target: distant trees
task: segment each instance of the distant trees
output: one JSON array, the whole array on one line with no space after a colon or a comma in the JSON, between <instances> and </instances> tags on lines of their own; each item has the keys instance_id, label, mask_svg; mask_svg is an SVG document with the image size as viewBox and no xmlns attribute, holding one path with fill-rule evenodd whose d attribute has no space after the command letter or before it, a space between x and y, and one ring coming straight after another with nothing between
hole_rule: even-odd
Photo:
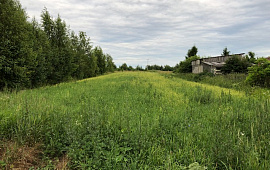
<instances>
[{"instance_id":1,"label":"distant trees","mask_svg":"<svg viewBox=\"0 0 270 170\"><path fill-rule=\"evenodd\" d=\"M173 71L174 69L175 68L168 65L162 66L163 65L158 65L154 64L156 65L147 65L146 68L148 70L154 70L169 71Z\"/></svg>"},{"instance_id":2,"label":"distant trees","mask_svg":"<svg viewBox=\"0 0 270 170\"><path fill-rule=\"evenodd\" d=\"M162 70L165 71L173 71L174 69L175 68L168 65L165 65Z\"/></svg>"},{"instance_id":3,"label":"distant trees","mask_svg":"<svg viewBox=\"0 0 270 170\"><path fill-rule=\"evenodd\" d=\"M140 71L144 71L144 68L143 70L142 66L137 65L135 69L135 70Z\"/></svg>"},{"instance_id":4,"label":"distant trees","mask_svg":"<svg viewBox=\"0 0 270 170\"><path fill-rule=\"evenodd\" d=\"M119 68L121 71L126 70L128 70L128 67L126 63L123 63Z\"/></svg>"},{"instance_id":5,"label":"distant trees","mask_svg":"<svg viewBox=\"0 0 270 170\"><path fill-rule=\"evenodd\" d=\"M148 65L146 66L146 70L163 70L163 66L158 65L154 64L156 65Z\"/></svg>"},{"instance_id":6,"label":"distant trees","mask_svg":"<svg viewBox=\"0 0 270 170\"><path fill-rule=\"evenodd\" d=\"M131 66L129 66L125 63L123 63L119 68L118 70L121 71L134 71L134 70L138 71L153 70L168 71L173 71L174 69L175 68L168 65L163 66L161 65L147 65L145 68L145 69L138 65L134 68Z\"/></svg>"},{"instance_id":7,"label":"distant trees","mask_svg":"<svg viewBox=\"0 0 270 170\"><path fill-rule=\"evenodd\" d=\"M135 69L131 66L129 66L125 63L123 63L119 68L118 70L121 71L134 71Z\"/></svg>"},{"instance_id":8,"label":"distant trees","mask_svg":"<svg viewBox=\"0 0 270 170\"><path fill-rule=\"evenodd\" d=\"M41 25L34 18L31 22L27 21L27 16L25 12L18 1L14 0L3 0L0 4L0 17L1 15L0 26L1 30L0 35L0 90L8 88L29 88L36 87L48 84L53 84L72 79L81 79L95 76L109 71L112 72L116 67L111 56L108 54L104 54L100 46L93 49L90 41L85 32L81 32L77 35L72 31L71 33L65 23L58 14L57 19L53 19L46 8L41 12Z\"/></svg>"}]
</instances>

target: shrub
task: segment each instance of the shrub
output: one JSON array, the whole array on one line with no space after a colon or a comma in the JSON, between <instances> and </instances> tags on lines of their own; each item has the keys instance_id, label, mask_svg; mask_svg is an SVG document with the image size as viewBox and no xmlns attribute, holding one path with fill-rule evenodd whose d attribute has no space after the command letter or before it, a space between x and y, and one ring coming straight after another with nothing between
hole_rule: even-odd
<instances>
[{"instance_id":1,"label":"shrub","mask_svg":"<svg viewBox=\"0 0 270 170\"><path fill-rule=\"evenodd\" d=\"M193 56L191 57L190 57L183 61L181 61L176 71L177 72L184 73L188 73L192 72L192 61L194 61L198 59L199 59L201 58L197 56Z\"/></svg>"},{"instance_id":2,"label":"shrub","mask_svg":"<svg viewBox=\"0 0 270 170\"><path fill-rule=\"evenodd\" d=\"M248 76L246 80L246 82L254 86L255 85L263 87L270 87L270 63L267 59L263 58L261 58L257 60L256 64L248 69Z\"/></svg>"},{"instance_id":3,"label":"shrub","mask_svg":"<svg viewBox=\"0 0 270 170\"><path fill-rule=\"evenodd\" d=\"M244 58L237 56L233 56L233 57L228 59L226 62L226 64L222 67L221 71L225 74L232 73L232 72L237 73L245 73L249 70L246 69L250 66L250 64L246 58Z\"/></svg>"}]
</instances>

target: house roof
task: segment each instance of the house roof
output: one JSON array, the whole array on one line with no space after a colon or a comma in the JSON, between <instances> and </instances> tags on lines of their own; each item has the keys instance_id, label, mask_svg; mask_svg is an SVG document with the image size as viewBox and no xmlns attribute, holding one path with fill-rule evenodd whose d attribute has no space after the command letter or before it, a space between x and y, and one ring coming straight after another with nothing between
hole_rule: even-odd
<instances>
[{"instance_id":1,"label":"house roof","mask_svg":"<svg viewBox=\"0 0 270 170\"><path fill-rule=\"evenodd\" d=\"M225 57L238 56L242 56L246 53L240 53L236 54L232 54L227 56L219 56L209 57L197 59L200 60L201 60L201 61L205 59L214 58ZM270 56L269 55L269 57L270 57Z\"/></svg>"},{"instance_id":2,"label":"house roof","mask_svg":"<svg viewBox=\"0 0 270 170\"><path fill-rule=\"evenodd\" d=\"M217 67L221 67L225 65L225 62L204 62L206 61L202 62L207 65Z\"/></svg>"},{"instance_id":3,"label":"house roof","mask_svg":"<svg viewBox=\"0 0 270 170\"><path fill-rule=\"evenodd\" d=\"M266 58L266 59L270 61L270 56Z\"/></svg>"}]
</instances>

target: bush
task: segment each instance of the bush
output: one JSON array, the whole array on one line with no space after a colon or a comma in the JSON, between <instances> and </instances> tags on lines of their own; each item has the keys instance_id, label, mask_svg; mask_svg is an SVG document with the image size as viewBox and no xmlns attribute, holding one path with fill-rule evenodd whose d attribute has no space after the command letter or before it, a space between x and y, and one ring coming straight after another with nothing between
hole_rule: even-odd
<instances>
[{"instance_id":1,"label":"bush","mask_svg":"<svg viewBox=\"0 0 270 170\"><path fill-rule=\"evenodd\" d=\"M222 73L226 74L234 72L235 73L247 73L248 69L246 69L250 66L251 66L249 62L246 58L244 58L237 56L232 56L232 58L229 58L226 62L226 64L222 67L221 72L222 70Z\"/></svg>"},{"instance_id":2,"label":"bush","mask_svg":"<svg viewBox=\"0 0 270 170\"><path fill-rule=\"evenodd\" d=\"M180 64L179 64L177 69L176 72L185 73L191 73L192 71L192 61L194 61L198 59L199 59L201 58L197 56L193 56L191 57L190 57L185 60L180 62Z\"/></svg>"},{"instance_id":3,"label":"bush","mask_svg":"<svg viewBox=\"0 0 270 170\"><path fill-rule=\"evenodd\" d=\"M267 59L263 58L259 58L261 59L258 59L255 65L249 68L248 69L248 78L247 76L246 82L253 86L255 85L263 87L270 87L270 63Z\"/></svg>"}]
</instances>

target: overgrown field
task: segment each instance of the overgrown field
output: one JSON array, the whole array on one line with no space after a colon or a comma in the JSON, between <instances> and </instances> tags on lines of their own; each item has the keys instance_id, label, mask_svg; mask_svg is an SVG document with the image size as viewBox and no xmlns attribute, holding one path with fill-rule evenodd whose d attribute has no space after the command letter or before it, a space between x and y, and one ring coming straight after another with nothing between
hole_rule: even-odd
<instances>
[{"instance_id":1,"label":"overgrown field","mask_svg":"<svg viewBox=\"0 0 270 170\"><path fill-rule=\"evenodd\" d=\"M246 83L245 82L247 75L248 74L240 73L233 73L224 75L224 74L219 75L215 75L211 73L205 72L197 74L189 73L177 73L173 75L176 77L177 77L190 81L200 82L201 83L213 85L222 87L227 88L238 90L247 90L251 88L251 86Z\"/></svg>"},{"instance_id":2,"label":"overgrown field","mask_svg":"<svg viewBox=\"0 0 270 170\"><path fill-rule=\"evenodd\" d=\"M57 168L63 158L65 166L71 169L182 169L196 167L202 169L270 169L270 99L250 96L246 93L208 85L191 82L182 79L150 72L120 72L82 81L60 84L55 86L23 91L16 93L0 93L0 167L9 169L18 166ZM27 147L37 159L27 160L31 158L17 156ZM17 152L11 149L10 145L18 147Z\"/></svg>"}]
</instances>

